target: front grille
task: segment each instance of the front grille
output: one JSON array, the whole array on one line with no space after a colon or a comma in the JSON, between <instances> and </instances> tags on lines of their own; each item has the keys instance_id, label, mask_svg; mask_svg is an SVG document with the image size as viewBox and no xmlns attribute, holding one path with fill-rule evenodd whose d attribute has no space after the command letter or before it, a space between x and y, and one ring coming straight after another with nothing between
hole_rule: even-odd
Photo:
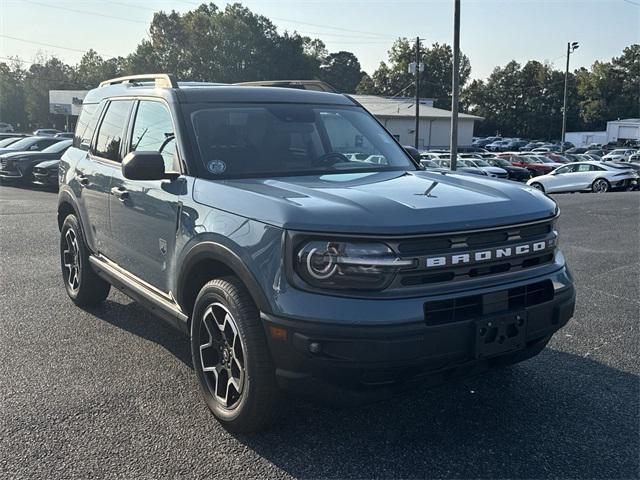
<instances>
[{"instance_id":1,"label":"front grille","mask_svg":"<svg viewBox=\"0 0 640 480\"><path fill-rule=\"evenodd\" d=\"M1 157L0 158L0 170L4 170L5 169L7 164L7 160Z\"/></svg>"},{"instance_id":2,"label":"front grille","mask_svg":"<svg viewBox=\"0 0 640 480\"><path fill-rule=\"evenodd\" d=\"M553 262L554 257L556 233L553 228L554 219L538 223L503 227L488 231L463 232L404 239L391 243L392 248L404 259L414 260L414 266L400 271L390 288L408 288L470 279L520 271ZM516 255L515 250L519 245L544 245L544 248L535 249ZM444 258L448 261L443 264L428 265L429 259ZM482 255L491 250L491 257L485 259ZM476 255L480 255L480 260L476 260ZM464 255L469 258L464 261ZM497 250L502 252L499 256Z\"/></svg>"},{"instance_id":3,"label":"front grille","mask_svg":"<svg viewBox=\"0 0 640 480\"><path fill-rule=\"evenodd\" d=\"M549 280L482 295L464 296L446 300L426 302L424 306L425 322L431 326L468 320L490 314L496 314L508 311L518 311L552 300L554 296L553 283Z\"/></svg>"}]
</instances>

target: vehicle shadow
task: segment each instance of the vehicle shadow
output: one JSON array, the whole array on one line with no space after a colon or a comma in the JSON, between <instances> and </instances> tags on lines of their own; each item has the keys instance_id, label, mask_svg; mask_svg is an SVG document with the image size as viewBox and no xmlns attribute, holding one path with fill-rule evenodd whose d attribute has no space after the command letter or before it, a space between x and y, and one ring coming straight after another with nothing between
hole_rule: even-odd
<instances>
[{"instance_id":1,"label":"vehicle shadow","mask_svg":"<svg viewBox=\"0 0 640 480\"><path fill-rule=\"evenodd\" d=\"M84 307L83 309L97 318L140 337L158 344L163 347L188 367L193 368L188 337L153 314L136 302L122 303L108 299L97 307Z\"/></svg>"},{"instance_id":2,"label":"vehicle shadow","mask_svg":"<svg viewBox=\"0 0 640 480\"><path fill-rule=\"evenodd\" d=\"M431 389L419 388L382 402L355 408L333 408L308 402L297 397L285 396L282 418L271 430L257 434L232 435L241 443L294 477L343 479L352 478L637 478L640 474L640 409L640 381L637 375L618 370L588 358L547 348L538 356L519 365ZM108 300L101 306L86 311L111 324L160 345L192 369L188 339L134 302L124 304ZM202 438L211 450L219 447L215 438Z\"/></svg>"},{"instance_id":3,"label":"vehicle shadow","mask_svg":"<svg viewBox=\"0 0 640 480\"><path fill-rule=\"evenodd\" d=\"M541 355L520 365L432 389L421 388L400 397L360 408L334 409L309 404L290 398L283 419L273 430L256 435L238 435L237 439L286 472L297 478L571 478L637 478L640 473L640 418L638 405L640 394L638 377L573 354L547 349Z\"/></svg>"}]
</instances>

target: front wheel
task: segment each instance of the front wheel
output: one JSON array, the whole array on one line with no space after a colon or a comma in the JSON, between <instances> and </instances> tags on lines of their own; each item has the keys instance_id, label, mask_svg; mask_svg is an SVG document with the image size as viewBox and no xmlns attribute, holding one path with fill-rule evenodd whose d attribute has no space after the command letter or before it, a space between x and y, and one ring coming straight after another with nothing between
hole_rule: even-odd
<instances>
[{"instance_id":1,"label":"front wheel","mask_svg":"<svg viewBox=\"0 0 640 480\"><path fill-rule=\"evenodd\" d=\"M276 384L275 373L257 308L246 289L235 277L211 280L201 289L194 306L191 323L191 343L193 364L200 384L203 396L209 408L215 416L228 430L236 432L249 432L261 430L269 426L275 417L278 400L278 389Z\"/></svg>"},{"instance_id":2,"label":"front wheel","mask_svg":"<svg viewBox=\"0 0 640 480\"><path fill-rule=\"evenodd\" d=\"M593 183L591 188L593 193L605 193L610 190L610 185L608 181L605 179L596 179Z\"/></svg>"},{"instance_id":3,"label":"front wheel","mask_svg":"<svg viewBox=\"0 0 640 480\"><path fill-rule=\"evenodd\" d=\"M538 182L533 182L530 186L536 189L542 191L540 192L545 192L545 190L542 184Z\"/></svg>"}]
</instances>

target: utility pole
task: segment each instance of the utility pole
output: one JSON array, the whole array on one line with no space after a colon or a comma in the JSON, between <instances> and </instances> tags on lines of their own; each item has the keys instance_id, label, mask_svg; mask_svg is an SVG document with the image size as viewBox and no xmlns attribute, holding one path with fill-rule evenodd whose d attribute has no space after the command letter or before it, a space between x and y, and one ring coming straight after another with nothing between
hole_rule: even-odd
<instances>
[{"instance_id":1,"label":"utility pole","mask_svg":"<svg viewBox=\"0 0 640 480\"><path fill-rule=\"evenodd\" d=\"M414 146L417 150L419 147L419 124L420 116L419 118L420 95L419 89L420 73L420 38L416 36L415 63L415 135Z\"/></svg>"},{"instance_id":2,"label":"utility pole","mask_svg":"<svg viewBox=\"0 0 640 480\"><path fill-rule=\"evenodd\" d=\"M454 0L454 30L453 53L452 91L451 122L450 157L450 169L454 171L457 169L458 133L458 114L459 92L459 77L460 47L459 43L460 37L460 0Z\"/></svg>"},{"instance_id":3,"label":"utility pole","mask_svg":"<svg viewBox=\"0 0 640 480\"><path fill-rule=\"evenodd\" d=\"M566 67L565 71L564 94L563 106L562 129L562 146L561 150L564 151L565 148L564 145L566 134L566 124L567 108L568 86L568 78L569 68L570 54L574 52L579 46L578 42L567 42Z\"/></svg>"}]
</instances>

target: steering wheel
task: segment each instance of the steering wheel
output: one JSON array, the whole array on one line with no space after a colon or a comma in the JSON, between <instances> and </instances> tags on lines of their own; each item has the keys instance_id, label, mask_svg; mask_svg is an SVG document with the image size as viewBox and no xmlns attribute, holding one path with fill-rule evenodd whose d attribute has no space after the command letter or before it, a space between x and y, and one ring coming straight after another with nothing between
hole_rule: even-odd
<instances>
[{"instance_id":1,"label":"steering wheel","mask_svg":"<svg viewBox=\"0 0 640 480\"><path fill-rule=\"evenodd\" d=\"M319 166L331 166L337 163L344 162L349 162L349 159L344 155L338 152L329 152L318 157L312 161L312 166L316 167Z\"/></svg>"}]
</instances>

